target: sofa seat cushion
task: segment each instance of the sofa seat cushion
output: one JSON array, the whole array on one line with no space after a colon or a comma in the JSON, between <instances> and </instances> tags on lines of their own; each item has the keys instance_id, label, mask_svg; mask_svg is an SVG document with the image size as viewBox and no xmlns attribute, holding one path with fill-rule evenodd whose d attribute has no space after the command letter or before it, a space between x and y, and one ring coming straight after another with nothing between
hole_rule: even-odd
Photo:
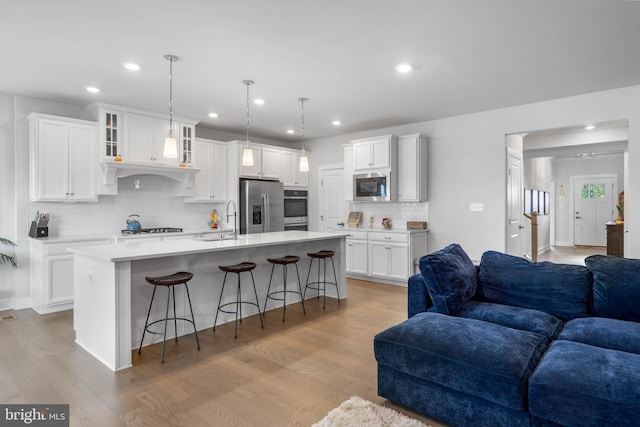
<instances>
[{"instance_id":1,"label":"sofa seat cushion","mask_svg":"<svg viewBox=\"0 0 640 427\"><path fill-rule=\"evenodd\" d=\"M459 244L451 244L443 249L422 257L419 264L422 275L431 299L437 312L445 314L456 314L463 305L475 295L477 284L477 268Z\"/></svg>"},{"instance_id":2,"label":"sofa seat cushion","mask_svg":"<svg viewBox=\"0 0 640 427\"><path fill-rule=\"evenodd\" d=\"M409 319L378 334L374 339L374 353L379 365L384 365L418 378L516 410L526 409L526 395L528 378L548 346L548 339L540 334L510 328L474 319L456 317L430 312L417 314Z\"/></svg>"},{"instance_id":3,"label":"sofa seat cushion","mask_svg":"<svg viewBox=\"0 0 640 427\"><path fill-rule=\"evenodd\" d=\"M579 317L585 317L590 315L591 307L592 275L586 267L577 265L557 264L546 262L532 263L523 258L492 251L488 251L483 254L479 268L478 277L478 287L475 299L491 302L534 309L547 312L559 318L564 321Z\"/></svg>"},{"instance_id":4,"label":"sofa seat cushion","mask_svg":"<svg viewBox=\"0 0 640 427\"><path fill-rule=\"evenodd\" d=\"M607 317L640 322L640 259L630 259L599 255L594 255L585 259L585 264L591 271L594 277L593 292L593 315L601 317Z\"/></svg>"},{"instance_id":5,"label":"sofa seat cushion","mask_svg":"<svg viewBox=\"0 0 640 427\"><path fill-rule=\"evenodd\" d=\"M572 341L559 340L554 342L531 377L529 383L529 410L536 417L567 426L637 426L640 412L640 355L597 347Z\"/></svg>"},{"instance_id":6,"label":"sofa seat cushion","mask_svg":"<svg viewBox=\"0 0 640 427\"><path fill-rule=\"evenodd\" d=\"M562 329L563 323L561 320L547 313L536 310L499 304L483 302L473 300L466 303L458 314L459 317L471 318L484 321L511 328L538 333L550 339L555 339Z\"/></svg>"},{"instance_id":7,"label":"sofa seat cushion","mask_svg":"<svg viewBox=\"0 0 640 427\"><path fill-rule=\"evenodd\" d=\"M576 319L567 322L558 339L573 341L604 348L640 354L640 323L606 318L593 317Z\"/></svg>"}]
</instances>

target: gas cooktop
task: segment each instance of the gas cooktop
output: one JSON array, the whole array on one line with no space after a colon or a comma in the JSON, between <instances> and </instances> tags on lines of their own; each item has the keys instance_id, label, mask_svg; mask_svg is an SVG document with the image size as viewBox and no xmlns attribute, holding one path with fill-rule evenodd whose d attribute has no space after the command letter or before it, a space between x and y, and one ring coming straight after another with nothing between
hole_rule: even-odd
<instances>
[{"instance_id":1,"label":"gas cooktop","mask_svg":"<svg viewBox=\"0 0 640 427\"><path fill-rule=\"evenodd\" d=\"M155 228L144 228L137 230L121 230L121 234L125 235L146 234L161 233L181 232L184 230L182 228L162 227Z\"/></svg>"}]
</instances>

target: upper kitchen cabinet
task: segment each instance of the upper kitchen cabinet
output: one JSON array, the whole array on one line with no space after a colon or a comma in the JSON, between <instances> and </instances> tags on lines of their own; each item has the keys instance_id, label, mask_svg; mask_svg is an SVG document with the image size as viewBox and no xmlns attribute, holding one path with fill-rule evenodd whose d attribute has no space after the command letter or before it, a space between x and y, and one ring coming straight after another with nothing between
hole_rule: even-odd
<instances>
[{"instance_id":1,"label":"upper kitchen cabinet","mask_svg":"<svg viewBox=\"0 0 640 427\"><path fill-rule=\"evenodd\" d=\"M127 144L124 151L124 157L127 161L142 162L149 162L168 165L176 165L180 162L176 159L163 158L164 144L165 139L169 134L169 121L164 119L133 113L125 113L126 127L126 138ZM179 141L178 132L178 123L173 121L173 134L177 141Z\"/></svg>"},{"instance_id":2,"label":"upper kitchen cabinet","mask_svg":"<svg viewBox=\"0 0 640 427\"><path fill-rule=\"evenodd\" d=\"M254 164L251 166L240 165L240 175L244 177L252 177L262 179L280 180L282 172L282 151L278 149L265 146L259 146L252 143L251 148L253 155ZM239 153L240 162L242 158L242 151L246 146L240 142L237 146Z\"/></svg>"},{"instance_id":3,"label":"upper kitchen cabinet","mask_svg":"<svg viewBox=\"0 0 640 427\"><path fill-rule=\"evenodd\" d=\"M398 202L422 202L427 200L427 140L419 134L399 136L398 147L398 163L402 166L398 168L398 194L397 198Z\"/></svg>"},{"instance_id":4,"label":"upper kitchen cabinet","mask_svg":"<svg viewBox=\"0 0 640 427\"><path fill-rule=\"evenodd\" d=\"M97 133L98 127L96 123L82 120L38 114L29 115L30 125L30 197L32 201L76 201L93 202L97 201L97 163L96 159Z\"/></svg>"},{"instance_id":5,"label":"upper kitchen cabinet","mask_svg":"<svg viewBox=\"0 0 640 427\"><path fill-rule=\"evenodd\" d=\"M181 163L185 165L192 165L194 162L194 149L195 129L195 125L190 124L178 123L178 131L179 137L176 137L179 145L179 148Z\"/></svg>"},{"instance_id":6,"label":"upper kitchen cabinet","mask_svg":"<svg viewBox=\"0 0 640 427\"><path fill-rule=\"evenodd\" d=\"M227 147L226 143L198 138L193 141L193 166L201 170L195 177L194 192L194 196L184 200L188 202L212 203L227 202Z\"/></svg>"},{"instance_id":7,"label":"upper kitchen cabinet","mask_svg":"<svg viewBox=\"0 0 640 427\"><path fill-rule=\"evenodd\" d=\"M125 107L95 102L86 107L99 123L99 147L98 156L102 159L112 160L117 157L121 158L125 162L138 162L150 164L178 166L179 162L189 165L193 162L193 141L195 137L195 126L198 122L174 117L173 124L173 133L178 145L178 159L163 158L164 140L169 134L169 117L161 114L137 110Z\"/></svg>"},{"instance_id":8,"label":"upper kitchen cabinet","mask_svg":"<svg viewBox=\"0 0 640 427\"><path fill-rule=\"evenodd\" d=\"M397 163L397 146L398 140L396 136L390 135L375 137L356 140L351 141L353 148L353 166L355 171L375 169L390 169L395 170Z\"/></svg>"},{"instance_id":9,"label":"upper kitchen cabinet","mask_svg":"<svg viewBox=\"0 0 640 427\"><path fill-rule=\"evenodd\" d=\"M291 186L308 187L309 183L308 176L310 172L303 172L299 170L299 163L301 155L301 152L295 151L282 151L282 169L281 180L285 186Z\"/></svg>"}]
</instances>

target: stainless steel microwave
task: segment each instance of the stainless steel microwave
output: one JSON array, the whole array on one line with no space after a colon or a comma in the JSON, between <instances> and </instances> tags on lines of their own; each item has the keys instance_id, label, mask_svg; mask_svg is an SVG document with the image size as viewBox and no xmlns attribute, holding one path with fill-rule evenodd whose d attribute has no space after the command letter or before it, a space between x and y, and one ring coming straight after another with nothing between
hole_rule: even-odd
<instances>
[{"instance_id":1,"label":"stainless steel microwave","mask_svg":"<svg viewBox=\"0 0 640 427\"><path fill-rule=\"evenodd\" d=\"M391 172L372 172L370 173L353 175L353 193L355 201L393 201L394 197L391 176Z\"/></svg>"}]
</instances>

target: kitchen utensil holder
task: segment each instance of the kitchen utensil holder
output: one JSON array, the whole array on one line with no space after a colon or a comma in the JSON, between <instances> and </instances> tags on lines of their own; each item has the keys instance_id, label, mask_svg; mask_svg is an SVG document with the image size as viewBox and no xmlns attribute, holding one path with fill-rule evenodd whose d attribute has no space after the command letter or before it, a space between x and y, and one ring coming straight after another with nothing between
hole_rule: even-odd
<instances>
[{"instance_id":1,"label":"kitchen utensil holder","mask_svg":"<svg viewBox=\"0 0 640 427\"><path fill-rule=\"evenodd\" d=\"M36 238L44 238L48 237L48 227L38 227L36 222L32 220L29 233L29 237Z\"/></svg>"}]
</instances>

